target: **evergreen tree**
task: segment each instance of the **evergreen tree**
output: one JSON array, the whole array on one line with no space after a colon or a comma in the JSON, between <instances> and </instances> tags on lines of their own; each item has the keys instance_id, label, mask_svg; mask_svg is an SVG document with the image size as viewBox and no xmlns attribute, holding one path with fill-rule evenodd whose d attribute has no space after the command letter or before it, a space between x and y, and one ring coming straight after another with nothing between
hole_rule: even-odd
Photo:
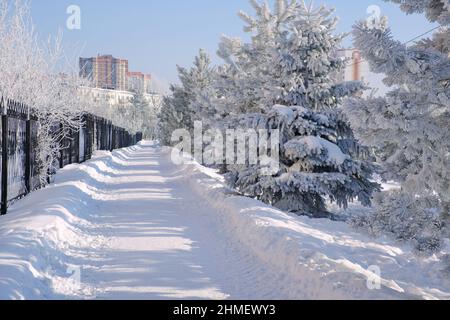
<instances>
[{"instance_id":1,"label":"evergreen tree","mask_svg":"<svg viewBox=\"0 0 450 320\"><path fill-rule=\"evenodd\" d=\"M219 79L218 86L226 97L223 101L231 115L255 112L263 112L278 102L282 92L283 82L280 71L276 69L278 49L278 42L288 23L296 14L298 7L297 1L291 1L289 5L283 0L277 0L276 10L272 13L267 2L260 4L254 0L249 0L256 12L256 16L252 17L244 12L238 12L245 24L244 31L252 34L251 43L244 43L241 39L235 38L223 37L219 45L218 55L224 60L225 65L219 68Z\"/></svg>"},{"instance_id":2,"label":"evergreen tree","mask_svg":"<svg viewBox=\"0 0 450 320\"><path fill-rule=\"evenodd\" d=\"M249 196L256 197L283 210L318 217L330 217L325 205L325 197L343 207L347 207L348 203L356 199L366 206L370 205L373 192L378 189L378 185L370 181L373 168L369 163L351 156L351 152L345 152L345 148L339 147L339 138L338 134L340 122L335 113L319 113L304 107L288 107L276 104L267 114L250 114L239 117L239 126L246 128L266 129L270 135L276 130L280 130L280 166L276 172L266 173L272 168L264 168L264 164L241 166L234 167L228 175L228 180L244 194Z\"/></svg>"},{"instance_id":3,"label":"evergreen tree","mask_svg":"<svg viewBox=\"0 0 450 320\"><path fill-rule=\"evenodd\" d=\"M173 132L178 129L192 130L194 126L194 121L200 119L201 115L196 113L192 106L201 93L208 89L211 83L211 62L209 56L201 49L199 54L195 59L194 66L190 69L186 69L178 66L179 77L181 85L170 85L171 96L164 97L161 111L159 117L159 135L161 143L165 145L170 145Z\"/></svg>"},{"instance_id":4,"label":"evergreen tree","mask_svg":"<svg viewBox=\"0 0 450 320\"><path fill-rule=\"evenodd\" d=\"M450 0L384 0L387 2L392 2L400 5L401 9L408 14L419 13L425 13L427 18L432 22L436 22L442 25L446 25L450 24Z\"/></svg>"},{"instance_id":5,"label":"evergreen tree","mask_svg":"<svg viewBox=\"0 0 450 320\"><path fill-rule=\"evenodd\" d=\"M319 217L326 215L326 197L343 207L347 206L349 201L356 199L369 206L373 192L378 190L378 185L370 181L373 170L372 165L359 157L359 145L354 138L349 125L338 107L344 98L360 92L364 86L359 82L336 83L331 75L341 71L346 63L334 56L343 37L334 35L336 20L332 18L333 11L322 7L316 9L294 1L289 4L282 0L278 0L273 14L266 3L262 4L252 1L256 14L255 18L243 13L239 14L247 24L245 30L253 34L251 43L244 43L238 39L223 38L218 52L227 64L221 71L218 83L223 97L220 101L230 107L230 127L256 128L281 131L281 169L268 176L261 173L261 166L235 166L229 176L230 183L246 195L259 198L282 209Z\"/></svg>"},{"instance_id":6,"label":"evergreen tree","mask_svg":"<svg viewBox=\"0 0 450 320\"><path fill-rule=\"evenodd\" d=\"M416 241L419 249L435 250L439 248L442 231L448 232L450 201L450 132L449 127L450 105L450 63L448 47L448 29L445 25L433 38L421 41L417 44L409 47L393 39L390 29L382 25L376 28L369 27L363 21L354 27L355 46L360 48L365 58L369 61L372 71L386 75L384 82L393 88L384 98L351 99L345 108L358 137L362 142L376 150L378 158L384 169L383 177L401 182L401 191L392 192L376 198L376 214L365 222L393 233L399 238ZM448 1L392 1L400 4L407 13L424 12L430 20L445 24L449 22Z\"/></svg>"}]
</instances>

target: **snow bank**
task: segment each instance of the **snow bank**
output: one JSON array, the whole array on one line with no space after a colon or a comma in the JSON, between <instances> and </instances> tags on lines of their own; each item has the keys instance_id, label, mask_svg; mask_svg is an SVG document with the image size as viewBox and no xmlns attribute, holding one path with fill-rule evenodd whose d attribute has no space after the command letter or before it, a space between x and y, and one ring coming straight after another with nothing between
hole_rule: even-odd
<instances>
[{"instance_id":1,"label":"snow bank","mask_svg":"<svg viewBox=\"0 0 450 320\"><path fill-rule=\"evenodd\" d=\"M0 218L0 299L56 299L67 298L124 297L175 297L222 298L228 296L254 298L259 293L265 297L292 297L299 299L450 299L450 285L448 275L436 258L417 259L408 247L401 247L386 239L374 240L357 233L344 223L298 217L282 212L255 200L238 196L226 187L222 177L192 161L180 166L173 165L170 160L172 149L153 147L150 160L139 154L129 162L122 154L133 153L134 147L121 151L96 153L95 158L86 164L68 166L57 174L55 184L31 194L11 207L8 215ZM105 214L115 221L122 215L133 229L118 229L117 224L107 225ZM368 290L368 278L382 282L380 290ZM149 183L162 183L167 190L147 190ZM163 257L170 257L166 265L150 266L151 260L163 261ZM167 277L176 277L177 288L168 285L164 282ZM83 266L83 282L77 281L77 266ZM153 234L164 226L167 242L162 242L160 233ZM381 276L373 278L373 266L380 268ZM130 212L117 212L130 207L136 216L129 219ZM162 221L171 222L175 225L154 226ZM132 276L133 284L126 283L127 276ZM238 295L247 287L251 288L244 295ZM118 207L118 199L128 201ZM99 216L99 206L103 206L103 216ZM136 261L146 261L145 264L132 265ZM124 238L117 235L119 231L126 234ZM134 229L139 239L132 238ZM207 273L198 273L202 266ZM177 281L185 278L197 281ZM128 193L123 191L124 185L129 189ZM159 272L159 279L151 272ZM99 283L106 286L102 292ZM130 250L134 261L127 254ZM175 211L166 212L172 206ZM236 255L240 255L239 259L231 259ZM237 268L229 267L241 263ZM108 265L113 257L113 265Z\"/></svg>"},{"instance_id":2,"label":"snow bank","mask_svg":"<svg viewBox=\"0 0 450 320\"><path fill-rule=\"evenodd\" d=\"M96 234L96 225L85 219L96 212L92 204L92 198L95 194L95 188L92 182L93 177L100 179L101 175L97 172L88 172L89 167L82 165L71 165L60 171L56 177L56 184L32 193L9 208L8 215L0 217L0 300L11 299L63 299L68 297L89 297L95 295L95 289L85 284L80 284L77 278L77 269L80 264L79 259L85 257L87 251L92 259L96 259L96 254L107 245L107 241L103 236ZM105 166L112 160L110 152L98 152L92 162L99 167Z\"/></svg>"},{"instance_id":3,"label":"snow bank","mask_svg":"<svg viewBox=\"0 0 450 320\"><path fill-rule=\"evenodd\" d=\"M443 265L434 257L427 259L419 259L413 253L411 248L398 245L387 239L375 240L355 232L347 224L323 219L311 219L282 212L255 200L234 195L225 185L222 177L194 162L187 162L184 166L185 178L184 182L197 194L200 202L206 202L218 211L217 220L230 237L243 246L262 261L303 289L303 299L450 299L450 281ZM370 290L374 285L381 283L380 289ZM379 277L375 274L379 270Z\"/></svg>"}]
</instances>

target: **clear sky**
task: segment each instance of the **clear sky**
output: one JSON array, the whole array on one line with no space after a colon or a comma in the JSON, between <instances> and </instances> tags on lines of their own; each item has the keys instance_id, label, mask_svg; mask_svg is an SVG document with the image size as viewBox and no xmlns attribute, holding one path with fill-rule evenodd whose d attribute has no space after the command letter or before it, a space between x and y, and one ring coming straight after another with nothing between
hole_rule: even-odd
<instances>
[{"instance_id":1,"label":"clear sky","mask_svg":"<svg viewBox=\"0 0 450 320\"><path fill-rule=\"evenodd\" d=\"M162 80L176 81L176 65L189 66L200 47L215 55L219 38L223 34L231 36L243 36L242 23L236 15L239 9L252 13L247 0L94 0L33 0L32 5L33 18L40 36L44 39L50 34L55 34L58 30L62 30L69 58L77 59L79 55L92 56L102 53L109 53L115 56L128 59L130 63L130 70L152 73ZM371 5L379 6L382 14L387 15L396 38L406 41L434 27L422 15L407 16L395 5L379 0L317 0L313 2L318 5L323 3L336 9L336 14L340 17L339 32L348 32L355 21L368 17L367 8ZM78 5L81 9L81 30L68 30L65 25L69 15L66 12L68 5ZM347 39L346 45L351 45L351 39Z\"/></svg>"}]
</instances>

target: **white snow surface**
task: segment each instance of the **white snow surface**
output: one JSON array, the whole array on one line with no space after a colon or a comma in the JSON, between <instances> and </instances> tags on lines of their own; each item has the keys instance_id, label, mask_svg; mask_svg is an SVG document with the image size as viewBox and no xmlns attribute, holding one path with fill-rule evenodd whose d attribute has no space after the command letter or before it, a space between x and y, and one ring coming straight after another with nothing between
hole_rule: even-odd
<instances>
[{"instance_id":1,"label":"white snow surface","mask_svg":"<svg viewBox=\"0 0 450 320\"><path fill-rule=\"evenodd\" d=\"M375 240L355 232L345 223L299 217L279 211L256 200L237 196L225 187L222 177L194 162L176 165L170 161L171 150L146 141L137 146L113 152L97 152L94 159L84 164L68 166L57 174L56 183L13 204L8 215L0 218L0 299L305 299L450 299L450 286L448 276L436 258L418 259L409 248L397 245L387 239ZM367 284L368 278L374 280L368 268L375 265L380 268L381 290L369 290Z\"/></svg>"},{"instance_id":2,"label":"white snow surface","mask_svg":"<svg viewBox=\"0 0 450 320\"><path fill-rule=\"evenodd\" d=\"M289 107L282 105L276 105L272 107L277 113L278 114L282 116L286 119L288 123L292 123L294 121L295 117L295 115L294 108L297 108L295 107Z\"/></svg>"},{"instance_id":3,"label":"white snow surface","mask_svg":"<svg viewBox=\"0 0 450 320\"><path fill-rule=\"evenodd\" d=\"M337 165L340 166L347 160L349 159L349 156L345 155L342 151L337 145L330 142L320 137L310 136L304 136L306 137L301 137L293 141L299 144L306 146L308 150L312 153L320 154L325 151L328 158L328 161Z\"/></svg>"}]
</instances>

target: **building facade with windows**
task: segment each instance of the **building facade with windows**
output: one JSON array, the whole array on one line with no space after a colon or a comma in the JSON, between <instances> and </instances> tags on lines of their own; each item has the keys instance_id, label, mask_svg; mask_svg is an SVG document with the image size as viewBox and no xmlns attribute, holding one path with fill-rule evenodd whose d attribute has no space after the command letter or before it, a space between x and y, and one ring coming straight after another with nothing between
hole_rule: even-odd
<instances>
[{"instance_id":1,"label":"building facade with windows","mask_svg":"<svg viewBox=\"0 0 450 320\"><path fill-rule=\"evenodd\" d=\"M147 74L143 74L142 72L128 72L128 90L137 93L150 93L151 91L151 86L150 88L151 80L151 75Z\"/></svg>"},{"instance_id":2,"label":"building facade with windows","mask_svg":"<svg viewBox=\"0 0 450 320\"><path fill-rule=\"evenodd\" d=\"M87 58L80 58L79 62L80 72L80 76L89 79L95 87L103 89L116 90L123 91L128 90L128 60L115 58L111 55L98 55L97 57Z\"/></svg>"},{"instance_id":3,"label":"building facade with windows","mask_svg":"<svg viewBox=\"0 0 450 320\"><path fill-rule=\"evenodd\" d=\"M107 106L111 108L116 107L128 107L132 105L133 98L137 94L129 91L122 91L105 89L88 87L81 87L80 92L87 100L93 103L105 106ZM143 96L149 107L159 111L161 107L162 103L162 96L158 94L152 93L144 93Z\"/></svg>"}]
</instances>

